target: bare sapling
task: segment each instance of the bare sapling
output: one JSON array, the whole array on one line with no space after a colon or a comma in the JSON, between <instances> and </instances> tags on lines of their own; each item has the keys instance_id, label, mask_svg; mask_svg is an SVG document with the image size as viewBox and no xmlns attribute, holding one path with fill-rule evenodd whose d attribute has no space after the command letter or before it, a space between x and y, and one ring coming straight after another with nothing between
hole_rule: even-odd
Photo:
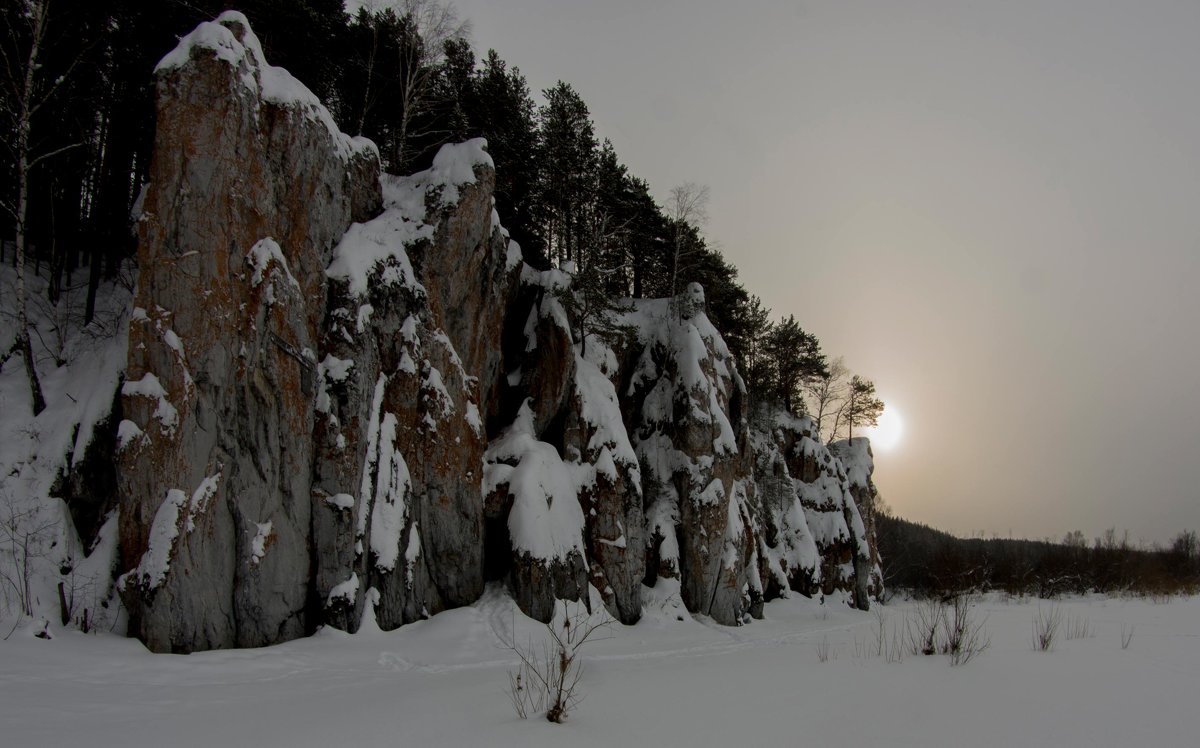
<instances>
[{"instance_id":1,"label":"bare sapling","mask_svg":"<svg viewBox=\"0 0 1200 748\"><path fill-rule=\"evenodd\" d=\"M816 652L819 663L826 663L830 658L830 644L827 636L822 636L822 640L816 644Z\"/></svg>"},{"instance_id":2,"label":"bare sapling","mask_svg":"<svg viewBox=\"0 0 1200 748\"><path fill-rule=\"evenodd\" d=\"M1044 609L1039 605L1033 621L1033 648L1037 651L1047 652L1051 651L1057 638L1061 624L1061 611L1057 605L1053 605L1048 609Z\"/></svg>"},{"instance_id":3,"label":"bare sapling","mask_svg":"<svg viewBox=\"0 0 1200 748\"><path fill-rule=\"evenodd\" d=\"M945 634L941 650L950 656L951 664L956 666L965 664L987 649L990 644L990 639L986 634L984 626L985 620L978 619L975 614L976 608L972 595L963 593L955 596L950 605L949 614L942 617Z\"/></svg>"},{"instance_id":4,"label":"bare sapling","mask_svg":"<svg viewBox=\"0 0 1200 748\"><path fill-rule=\"evenodd\" d=\"M517 668L508 673L510 699L517 715L525 720L531 714L545 714L547 721L562 724L582 699L579 686L584 671L581 660L581 649L608 625L608 621L592 618L582 608L578 613L565 615L560 623L553 620L545 625L549 636L543 639L540 647L529 641L523 645L516 644L515 638L506 644L517 655L519 662Z\"/></svg>"},{"instance_id":5,"label":"bare sapling","mask_svg":"<svg viewBox=\"0 0 1200 748\"><path fill-rule=\"evenodd\" d=\"M1131 643L1134 632L1134 626L1130 625L1122 624L1121 629L1121 646L1122 650L1127 650Z\"/></svg>"}]
</instances>

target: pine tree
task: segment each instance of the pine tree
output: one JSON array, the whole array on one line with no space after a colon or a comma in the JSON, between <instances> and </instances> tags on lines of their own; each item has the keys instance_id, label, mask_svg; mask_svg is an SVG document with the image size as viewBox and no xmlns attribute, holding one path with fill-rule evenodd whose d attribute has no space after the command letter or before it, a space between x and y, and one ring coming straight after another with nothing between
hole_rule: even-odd
<instances>
[{"instance_id":1,"label":"pine tree","mask_svg":"<svg viewBox=\"0 0 1200 748\"><path fill-rule=\"evenodd\" d=\"M447 138L449 142L459 142L483 135L481 129L471 121L470 113L478 108L476 86L477 81L474 52L469 41L464 38L448 39L444 44L444 53L440 72L437 78L437 90L435 96L442 117L446 120Z\"/></svg>"},{"instance_id":2,"label":"pine tree","mask_svg":"<svg viewBox=\"0 0 1200 748\"><path fill-rule=\"evenodd\" d=\"M789 315L774 326L766 339L766 351L772 362L775 395L787 411L797 415L804 407L802 392L804 386L814 380L828 375L826 360L817 338L800 327L793 316Z\"/></svg>"},{"instance_id":3,"label":"pine tree","mask_svg":"<svg viewBox=\"0 0 1200 748\"><path fill-rule=\"evenodd\" d=\"M769 397L773 378L772 358L767 354L767 341L774 326L770 319L770 309L766 308L758 296L750 296L749 301L738 309L742 320L741 326L744 331L744 338L738 359L739 368L745 381L751 403L759 402Z\"/></svg>"},{"instance_id":4,"label":"pine tree","mask_svg":"<svg viewBox=\"0 0 1200 748\"><path fill-rule=\"evenodd\" d=\"M148 175L154 137L155 93L153 70L157 61L178 43L178 38L223 9L221 3L146 3L139 0L114 0L103 5L107 8L106 30L96 67L99 79L90 102L93 115L88 143L88 167L81 179L80 222L80 254L87 251L89 269L85 324L93 319L97 291L103 276L113 277L121 263L135 251L129 213ZM74 267L77 260L74 254L68 261L68 271Z\"/></svg>"},{"instance_id":5,"label":"pine tree","mask_svg":"<svg viewBox=\"0 0 1200 748\"><path fill-rule=\"evenodd\" d=\"M516 67L509 69L494 49L490 50L477 71L472 87L473 99L464 107L471 131L485 137L496 168L495 194L497 211L515 241L519 243L527 259L536 263L545 243L536 231L537 199L536 189L538 174L534 153L537 141L535 106L524 78Z\"/></svg>"},{"instance_id":6,"label":"pine tree","mask_svg":"<svg viewBox=\"0 0 1200 748\"><path fill-rule=\"evenodd\" d=\"M555 86L543 92L547 103L538 111L539 206L542 212L540 223L548 252L560 263L574 258L585 232L587 209L594 198L597 149L593 125L586 104L568 83L559 81Z\"/></svg>"},{"instance_id":7,"label":"pine tree","mask_svg":"<svg viewBox=\"0 0 1200 748\"><path fill-rule=\"evenodd\" d=\"M884 403L875 396L875 384L856 375L851 378L846 404L845 419L848 425L848 439L852 442L854 425L871 426L877 425L879 416L883 413Z\"/></svg>"},{"instance_id":8,"label":"pine tree","mask_svg":"<svg viewBox=\"0 0 1200 748\"><path fill-rule=\"evenodd\" d=\"M745 335L743 307L749 303L749 294L737 280L738 274L737 268L727 262L720 250L710 247L703 238L697 235L692 240L695 247L688 264L682 271L679 281L679 288L685 288L689 283L698 282L705 290L706 310L710 319L722 333L735 357L742 356L745 345Z\"/></svg>"},{"instance_id":9,"label":"pine tree","mask_svg":"<svg viewBox=\"0 0 1200 748\"><path fill-rule=\"evenodd\" d=\"M341 67L338 104L339 120L342 127L352 133L369 137L381 148L381 154L389 152L390 126L399 116L396 82L399 73L400 47L402 35L402 22L393 10L387 9L372 12L362 6L344 33L345 59Z\"/></svg>"},{"instance_id":10,"label":"pine tree","mask_svg":"<svg viewBox=\"0 0 1200 748\"><path fill-rule=\"evenodd\" d=\"M605 139L598 152L596 166L595 198L590 210L592 226L590 251L600 252L593 261L607 268L603 282L606 293L616 297L630 297L629 249L630 245L630 232L633 219L629 189L628 170L620 161L610 140Z\"/></svg>"},{"instance_id":11,"label":"pine tree","mask_svg":"<svg viewBox=\"0 0 1200 748\"><path fill-rule=\"evenodd\" d=\"M605 258L613 256L606 246L615 237L606 215L599 215L590 223L588 234L574 260L565 264L571 271L571 282L569 286L558 291L557 295L577 331L582 355L586 354L588 337L593 336L609 344L632 331L620 322L620 316L633 308L609 291L609 278L621 269L605 265Z\"/></svg>"},{"instance_id":12,"label":"pine tree","mask_svg":"<svg viewBox=\"0 0 1200 748\"><path fill-rule=\"evenodd\" d=\"M669 230L667 219L651 195L648 182L627 174L625 191L630 219L627 252L632 297L637 298L657 298L669 295L669 266L668 262Z\"/></svg>"}]
</instances>

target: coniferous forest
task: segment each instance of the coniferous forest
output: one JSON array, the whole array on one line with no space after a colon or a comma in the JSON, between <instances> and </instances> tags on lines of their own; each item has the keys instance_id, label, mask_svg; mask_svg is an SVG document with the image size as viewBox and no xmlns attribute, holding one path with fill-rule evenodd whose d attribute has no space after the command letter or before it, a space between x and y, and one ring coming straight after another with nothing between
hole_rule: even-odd
<instances>
[{"instance_id":1,"label":"coniferous forest","mask_svg":"<svg viewBox=\"0 0 1200 748\"><path fill-rule=\"evenodd\" d=\"M268 59L291 72L329 106L341 130L376 142L385 172L404 174L427 168L441 145L483 136L497 167L496 209L532 267L572 262L578 289L588 300L581 325L624 298L669 298L696 281L705 288L708 314L736 356L751 402L774 401L794 413L812 412L829 440L879 416L873 391L857 390L860 416L848 419L854 386L845 366L826 360L817 338L788 317L775 323L761 300L739 282L737 269L703 233L709 189L701 184L650 185L624 164L610 140L599 140L587 102L567 80L541 92L531 91L518 66L505 60L499 50L475 48L468 23L450 5L428 0L402 0L346 13L341 0L168 0L164 2L60 0L3 0L2 122L4 146L1 236L21 235L28 271L49 279L47 301L54 305L62 288L88 288L82 323L93 320L96 287L134 259L132 215L149 170L154 130L154 65L195 25L235 6L246 14L261 39ZM14 242L5 239L3 261L17 264Z\"/></svg>"}]
</instances>

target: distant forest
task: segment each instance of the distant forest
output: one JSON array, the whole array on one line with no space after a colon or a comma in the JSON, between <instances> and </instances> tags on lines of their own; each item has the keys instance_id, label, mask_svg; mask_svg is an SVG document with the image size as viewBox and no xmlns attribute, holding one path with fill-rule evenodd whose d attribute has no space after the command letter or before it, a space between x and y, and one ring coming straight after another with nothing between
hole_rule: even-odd
<instances>
[{"instance_id":1,"label":"distant forest","mask_svg":"<svg viewBox=\"0 0 1200 748\"><path fill-rule=\"evenodd\" d=\"M751 403L775 403L795 414L812 413L823 438L831 440L873 423L882 409L871 382L851 375L839 361L827 361L816 338L790 317L773 322L770 310L738 281L738 271L704 235L708 188L694 183L678 184L660 204L648 184L624 165L610 140L598 140L587 103L569 83L561 81L534 97L520 71L493 50L477 56L466 21L450 5L431 0L384 0L347 15L342 0L0 0L4 36L0 41L0 134L5 144L0 201L1 258L50 280L44 304L56 305L64 290L87 288L81 324L92 322L97 284L128 266L135 254L134 209L149 172L154 133L154 66L194 26L232 8L246 13L270 63L286 68L327 104L342 131L371 138L379 147L384 171L403 175L428 167L441 144L485 136L496 165L496 208L530 265L543 270L555 265L572 269L575 308L567 308L579 333L622 334L604 321L622 298L671 298L696 281L705 288L707 311L737 359Z\"/></svg>"},{"instance_id":2,"label":"distant forest","mask_svg":"<svg viewBox=\"0 0 1200 748\"><path fill-rule=\"evenodd\" d=\"M1131 542L1127 534L1111 528L1089 543L1081 531L1073 531L1060 540L1031 540L994 538L960 538L922 524L895 517L882 503L876 507L876 536L888 590L906 590L918 596L948 596L967 591L1001 591L1017 596L1056 597L1063 594L1106 593L1131 593L1145 595L1194 594L1200 591L1200 544L1195 531L1181 531L1167 547L1141 546Z\"/></svg>"}]
</instances>

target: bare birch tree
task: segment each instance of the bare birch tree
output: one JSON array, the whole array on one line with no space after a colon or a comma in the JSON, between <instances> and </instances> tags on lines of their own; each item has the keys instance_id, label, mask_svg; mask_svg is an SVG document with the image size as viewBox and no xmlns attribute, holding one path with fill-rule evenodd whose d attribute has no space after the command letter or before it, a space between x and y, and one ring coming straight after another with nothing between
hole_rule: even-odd
<instances>
[{"instance_id":1,"label":"bare birch tree","mask_svg":"<svg viewBox=\"0 0 1200 748\"><path fill-rule=\"evenodd\" d=\"M671 302L678 316L682 311L675 300L679 290L679 279L682 272L687 269L687 261L698 249L689 241L688 227L698 230L707 220L707 209L710 192L707 186L692 182L687 182L672 188L666 208L669 217L673 223L674 239L671 263Z\"/></svg>"},{"instance_id":2,"label":"bare birch tree","mask_svg":"<svg viewBox=\"0 0 1200 748\"><path fill-rule=\"evenodd\" d=\"M53 97L66 80L81 58L76 55L58 77L48 80L43 73L43 55L46 50L50 17L50 0L20 0L15 16L23 23L23 30L10 25L7 38L0 45L0 61L3 65L1 82L4 87L4 114L11 119L12 140L7 143L16 170L16 194L14 199L5 198L0 204L12 215L15 225L16 263L17 276L15 293L17 328L13 346L0 359L0 367L13 355L19 353L24 360L30 387L33 413L38 415L46 406L32 350L29 328L26 271L28 232L27 223L31 172L45 161L83 144L75 143L40 152L31 136L33 118Z\"/></svg>"},{"instance_id":3,"label":"bare birch tree","mask_svg":"<svg viewBox=\"0 0 1200 748\"><path fill-rule=\"evenodd\" d=\"M419 136L430 134L417 129L418 118L430 108L435 88L436 78L447 41L465 38L470 34L470 22L460 19L453 4L429 0L380 0L361 4L373 13L390 9L401 19L404 36L399 45L399 76L396 82L400 99L399 121L395 123L396 133L392 158L392 168L402 173L412 157L410 142ZM373 70L374 53L372 53L368 74ZM369 97L370 79L365 96Z\"/></svg>"},{"instance_id":4,"label":"bare birch tree","mask_svg":"<svg viewBox=\"0 0 1200 748\"><path fill-rule=\"evenodd\" d=\"M814 419L818 437L825 442L833 440L841 425L841 419L847 392L849 373L843 358L839 357L828 363L828 375L810 382L806 386L810 416Z\"/></svg>"}]
</instances>

